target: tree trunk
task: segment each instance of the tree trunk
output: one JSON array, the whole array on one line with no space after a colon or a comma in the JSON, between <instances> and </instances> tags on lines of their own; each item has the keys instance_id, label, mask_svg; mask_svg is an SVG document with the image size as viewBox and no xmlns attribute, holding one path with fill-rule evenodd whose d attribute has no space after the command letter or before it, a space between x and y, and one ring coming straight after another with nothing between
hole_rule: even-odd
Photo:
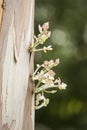
<instances>
[{"instance_id":1,"label":"tree trunk","mask_svg":"<svg viewBox=\"0 0 87 130\"><path fill-rule=\"evenodd\" d=\"M34 0L0 0L0 130L34 130L34 96L32 92L34 85L31 79L31 76L33 72L33 60L34 54L30 54L29 51L29 47L32 42L34 24Z\"/></svg>"}]
</instances>

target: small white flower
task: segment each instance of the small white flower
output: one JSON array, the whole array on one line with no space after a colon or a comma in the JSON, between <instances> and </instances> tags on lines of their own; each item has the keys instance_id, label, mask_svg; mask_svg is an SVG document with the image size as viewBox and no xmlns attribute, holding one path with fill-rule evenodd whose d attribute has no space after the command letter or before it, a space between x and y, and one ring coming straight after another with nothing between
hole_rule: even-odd
<instances>
[{"instance_id":1,"label":"small white flower","mask_svg":"<svg viewBox=\"0 0 87 130\"><path fill-rule=\"evenodd\" d=\"M47 23L44 23L42 27L44 31L47 31L49 28L49 22L45 22Z\"/></svg>"},{"instance_id":2,"label":"small white flower","mask_svg":"<svg viewBox=\"0 0 87 130\"><path fill-rule=\"evenodd\" d=\"M41 95L39 92L36 97L36 98L39 102Z\"/></svg>"},{"instance_id":3,"label":"small white flower","mask_svg":"<svg viewBox=\"0 0 87 130\"><path fill-rule=\"evenodd\" d=\"M68 85L62 82L58 87L60 90L65 90L67 86Z\"/></svg>"},{"instance_id":4,"label":"small white flower","mask_svg":"<svg viewBox=\"0 0 87 130\"><path fill-rule=\"evenodd\" d=\"M48 37L48 39L51 35L51 31L49 31L47 35Z\"/></svg>"},{"instance_id":5,"label":"small white flower","mask_svg":"<svg viewBox=\"0 0 87 130\"><path fill-rule=\"evenodd\" d=\"M44 46L43 49L44 52L47 53L47 47Z\"/></svg>"},{"instance_id":6,"label":"small white flower","mask_svg":"<svg viewBox=\"0 0 87 130\"><path fill-rule=\"evenodd\" d=\"M39 42L41 43L38 44L43 44L47 39L48 37L44 34L40 36L42 37L39 38Z\"/></svg>"},{"instance_id":7,"label":"small white flower","mask_svg":"<svg viewBox=\"0 0 87 130\"><path fill-rule=\"evenodd\" d=\"M46 107L49 103L49 99L48 98L44 100L44 107Z\"/></svg>"},{"instance_id":8,"label":"small white flower","mask_svg":"<svg viewBox=\"0 0 87 130\"><path fill-rule=\"evenodd\" d=\"M55 60L55 66L57 66L60 62L59 58Z\"/></svg>"},{"instance_id":9,"label":"small white flower","mask_svg":"<svg viewBox=\"0 0 87 130\"><path fill-rule=\"evenodd\" d=\"M36 65L38 69L40 66L39 64Z\"/></svg>"},{"instance_id":10,"label":"small white flower","mask_svg":"<svg viewBox=\"0 0 87 130\"><path fill-rule=\"evenodd\" d=\"M38 28L40 33L42 33L42 28L39 24Z\"/></svg>"},{"instance_id":11,"label":"small white flower","mask_svg":"<svg viewBox=\"0 0 87 130\"><path fill-rule=\"evenodd\" d=\"M47 48L47 50L53 50L52 46L50 44Z\"/></svg>"},{"instance_id":12,"label":"small white flower","mask_svg":"<svg viewBox=\"0 0 87 130\"><path fill-rule=\"evenodd\" d=\"M43 75L45 76L44 77L51 80L54 80L54 77L48 73L47 73Z\"/></svg>"},{"instance_id":13,"label":"small white flower","mask_svg":"<svg viewBox=\"0 0 87 130\"><path fill-rule=\"evenodd\" d=\"M45 100L45 99L44 95L42 95L38 98L41 100Z\"/></svg>"}]
</instances>

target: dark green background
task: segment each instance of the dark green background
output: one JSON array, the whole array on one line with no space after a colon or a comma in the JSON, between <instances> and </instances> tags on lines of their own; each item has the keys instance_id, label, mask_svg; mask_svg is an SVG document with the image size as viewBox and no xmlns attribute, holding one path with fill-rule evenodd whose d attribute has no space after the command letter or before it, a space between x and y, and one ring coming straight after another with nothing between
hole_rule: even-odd
<instances>
[{"instance_id":1,"label":"dark green background","mask_svg":"<svg viewBox=\"0 0 87 130\"><path fill-rule=\"evenodd\" d=\"M36 111L36 130L87 130L87 0L36 0L35 17L35 34L38 34L38 27L37 29L38 24L42 24L47 21L49 21L50 25L50 29L52 32L51 38L47 41L45 45L49 45L52 44L54 49L52 52L48 52L47 54L41 53L36 53L35 58L35 63L42 63L44 59L45 60L60 58L60 64L59 66L55 68L55 70L58 76L68 85L67 90L63 91L58 91L58 93L53 95L48 95L49 98L50 96L50 103L47 108L43 108L40 110Z\"/></svg>"}]
</instances>

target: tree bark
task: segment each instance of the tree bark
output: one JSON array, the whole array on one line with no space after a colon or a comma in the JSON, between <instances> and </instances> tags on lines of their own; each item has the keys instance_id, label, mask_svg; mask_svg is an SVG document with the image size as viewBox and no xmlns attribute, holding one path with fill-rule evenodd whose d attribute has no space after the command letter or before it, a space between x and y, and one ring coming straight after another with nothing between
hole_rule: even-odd
<instances>
[{"instance_id":1,"label":"tree bark","mask_svg":"<svg viewBox=\"0 0 87 130\"><path fill-rule=\"evenodd\" d=\"M31 80L31 76L33 72L33 61L34 53L30 54L29 51L29 47L32 42L33 35L34 21L34 0L0 0L0 130L34 130L34 96L32 92L34 85L33 81Z\"/></svg>"}]
</instances>

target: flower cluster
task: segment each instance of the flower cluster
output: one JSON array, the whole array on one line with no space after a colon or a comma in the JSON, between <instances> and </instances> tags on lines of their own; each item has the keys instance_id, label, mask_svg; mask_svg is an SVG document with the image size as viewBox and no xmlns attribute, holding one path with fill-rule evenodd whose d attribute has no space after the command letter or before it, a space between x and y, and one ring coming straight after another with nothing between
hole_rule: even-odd
<instances>
[{"instance_id":1,"label":"flower cluster","mask_svg":"<svg viewBox=\"0 0 87 130\"><path fill-rule=\"evenodd\" d=\"M61 90L66 89L67 85L65 83L61 82L60 78L56 79L55 79L54 75L55 77L55 72L51 69L54 67L58 65L59 63L59 59L54 60L56 61L51 60L49 61L44 61L44 63L40 65L38 64L37 63L37 68L33 74L32 79L35 81L37 81L36 87L34 89L34 93L36 93L35 109L39 109L43 107L43 106L47 106L48 102L49 104L49 99L45 97L45 93L52 93L52 94L57 92L56 88L57 89L59 88Z\"/></svg>"},{"instance_id":2,"label":"flower cluster","mask_svg":"<svg viewBox=\"0 0 87 130\"><path fill-rule=\"evenodd\" d=\"M52 46L50 45L47 47L44 46L43 48L38 48L40 49L36 48L41 44L45 44L44 43L51 35L51 31L48 31L49 27L49 22L44 23L41 27L41 25L38 26L39 32L38 36L34 36L34 41L30 46L29 48L30 52L43 51L46 53L48 50L52 50Z\"/></svg>"},{"instance_id":3,"label":"flower cluster","mask_svg":"<svg viewBox=\"0 0 87 130\"><path fill-rule=\"evenodd\" d=\"M64 90L66 89L67 85L65 83L61 82L60 78L55 79L55 72L51 69L56 66L60 63L59 59L57 59L54 61L55 60L45 61L41 65L37 64L37 67L35 71L32 76L32 80L36 83L36 85L33 91L36 95L35 96L35 109L39 109L43 107L46 107L47 106L49 102L49 98L46 98L45 93L52 93L52 94L57 92L57 89ZM50 37L51 33L51 31L48 31L49 27L49 22L44 23L41 27L41 25L38 26L39 30L39 32L38 36L34 36L34 42L30 45L29 50L31 52L44 51L45 53L49 50L52 50L53 49L51 45L50 45L47 47L43 46L42 48L38 48L38 46L44 44L45 41Z\"/></svg>"}]
</instances>

